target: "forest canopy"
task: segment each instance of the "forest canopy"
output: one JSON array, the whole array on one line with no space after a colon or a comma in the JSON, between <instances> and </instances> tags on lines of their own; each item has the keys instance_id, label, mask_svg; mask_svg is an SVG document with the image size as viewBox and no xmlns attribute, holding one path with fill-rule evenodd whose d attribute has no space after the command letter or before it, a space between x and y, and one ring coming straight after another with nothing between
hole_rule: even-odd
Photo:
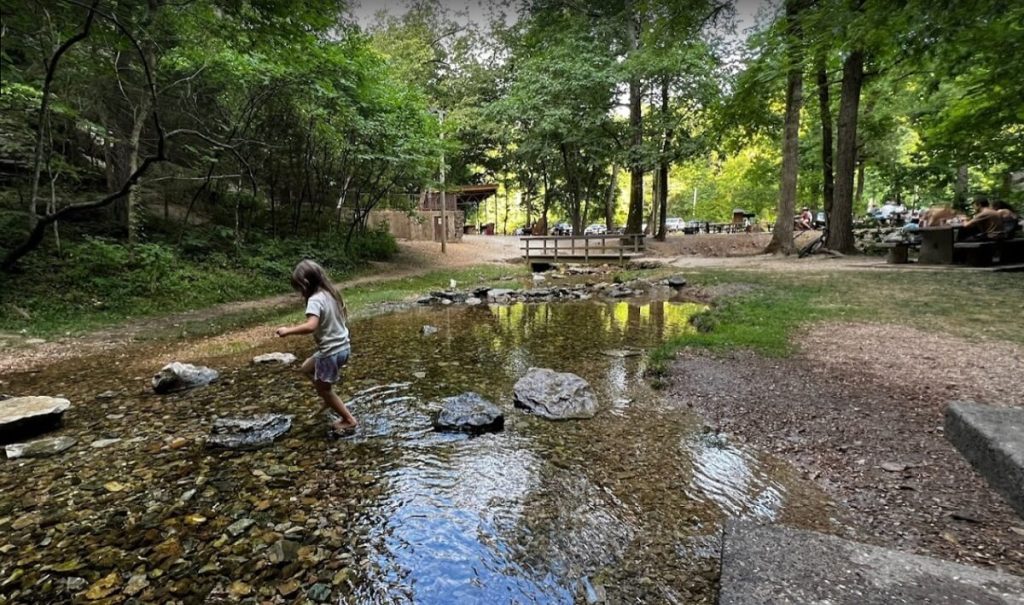
<instances>
[{"instance_id":1,"label":"forest canopy","mask_svg":"<svg viewBox=\"0 0 1024 605\"><path fill-rule=\"evenodd\" d=\"M1024 6L995 0L970 3L848 0L794 0L754 3L719 0L542 0L494 3L474 19L439 0L411 0L404 10L359 21L341 0L144 0L4 0L3 9L0 103L0 242L8 271L29 255L66 257L82 243L162 246L169 255L218 253L233 259L269 242L298 242L351 251L377 235L366 229L368 213L380 207L407 209L418 192L436 187L443 156L450 185L498 182L499 194L468 217L471 222L494 222L504 233L529 223L565 220L578 230L593 222L663 235L666 216L719 221L741 207L767 224L801 204L835 214L834 249L849 249L852 217L889 198L913 206L964 202L977 192L1019 200L1019 171L1024 160L1024 67L1012 58L1024 52Z\"/></svg>"}]
</instances>

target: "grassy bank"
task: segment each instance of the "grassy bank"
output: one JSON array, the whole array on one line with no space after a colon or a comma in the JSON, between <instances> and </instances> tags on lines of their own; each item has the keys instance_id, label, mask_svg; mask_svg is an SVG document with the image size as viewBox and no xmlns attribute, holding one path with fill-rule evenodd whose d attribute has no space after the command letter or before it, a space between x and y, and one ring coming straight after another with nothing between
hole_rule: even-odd
<instances>
[{"instance_id":1,"label":"grassy bank","mask_svg":"<svg viewBox=\"0 0 1024 605\"><path fill-rule=\"evenodd\" d=\"M700 319L706 331L678 336L651 352L650 371L655 375L663 374L677 350L689 346L715 349L748 348L770 356L784 356L792 351L791 334L801 326L814 321L859 321L908 325L925 330L943 332L967 338L990 338L1024 344L1024 325L1020 310L1024 293L1024 274L897 271L838 271L830 273L759 273L739 271L699 271L690 273L692 283L708 286L736 283L752 284L757 287L745 295L725 299Z\"/></svg>"},{"instance_id":2,"label":"grassy bank","mask_svg":"<svg viewBox=\"0 0 1024 605\"><path fill-rule=\"evenodd\" d=\"M0 274L0 331L43 337L79 333L137 318L203 308L221 303L256 299L290 291L289 276L297 260L311 257L322 263L336 280L352 276L364 270L367 260L385 260L398 251L395 242L387 233L372 232L361 237L347 253L340 241L265 240L236 247L233 241L219 242L210 236L176 245L149 243L130 246L99 238L87 238L65 246L60 253L44 249L24 259L20 274Z\"/></svg>"}]
</instances>

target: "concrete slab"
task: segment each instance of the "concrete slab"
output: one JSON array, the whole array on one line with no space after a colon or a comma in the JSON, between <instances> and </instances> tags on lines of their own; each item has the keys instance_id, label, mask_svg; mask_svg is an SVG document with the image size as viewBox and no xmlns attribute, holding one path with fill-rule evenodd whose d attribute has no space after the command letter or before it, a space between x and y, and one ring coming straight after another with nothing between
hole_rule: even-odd
<instances>
[{"instance_id":1,"label":"concrete slab","mask_svg":"<svg viewBox=\"0 0 1024 605\"><path fill-rule=\"evenodd\" d=\"M1024 516L1024 408L1002 408L966 402L956 402L947 407L945 419L945 435L961 453L988 482L992 487L1002 494L1019 515Z\"/></svg>"},{"instance_id":2,"label":"concrete slab","mask_svg":"<svg viewBox=\"0 0 1024 605\"><path fill-rule=\"evenodd\" d=\"M858 543L819 533L776 526L764 526L747 520L729 520L725 530L719 605L807 604L850 605L914 604L957 605L1024 605L1024 578Z\"/></svg>"}]
</instances>

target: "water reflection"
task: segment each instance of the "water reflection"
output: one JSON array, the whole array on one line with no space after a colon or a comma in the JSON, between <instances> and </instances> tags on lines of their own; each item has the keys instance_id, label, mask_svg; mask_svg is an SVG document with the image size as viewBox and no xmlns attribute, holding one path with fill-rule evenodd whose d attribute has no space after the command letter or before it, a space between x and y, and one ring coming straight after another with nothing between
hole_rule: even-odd
<instances>
[{"instance_id":1,"label":"water reflection","mask_svg":"<svg viewBox=\"0 0 1024 605\"><path fill-rule=\"evenodd\" d=\"M715 531L726 514L784 518L799 501L801 514L823 516L818 495L753 451L698 439L700 419L663 401L643 382L643 355L632 355L692 328L688 322L703 306L670 302L588 302L419 309L354 322L354 354L341 389L362 424L356 436L328 440L322 421L309 418L314 395L294 372L249 366L248 357L282 346L280 341L262 343L253 350L193 361L221 368L223 380L203 389L159 399L143 393L142 380L101 358L77 361L75 371L51 369L10 379L13 392L64 392L75 401L92 401L99 390L116 389L124 395L112 401L73 407L64 430L84 442L100 436L140 436L139 441L118 445L116 469L96 450L78 447L73 458L0 464L0 517L16 518L24 501L62 485L44 504L56 536L44 545L25 547L42 561L71 558L54 547L83 541L83 549L122 548L136 562L152 556L154 542L172 537L186 548L176 577L191 577L198 601L243 575L251 584L276 586L290 577L331 583L334 599L362 603L565 603L577 600L583 575L607 588L609 602L713 602ZM579 373L595 387L603 412L592 420L558 423L532 417L512 408L513 382L532 366ZM268 411L297 414L296 426L285 441L259 452L215 454L166 446L172 437L200 438L212 417ZM429 424L441 397L475 390L504 409L507 427L502 433L472 438L433 432ZM260 531L288 535L324 557L307 570L264 565L266 542L248 537L219 541L225 526L244 515L255 520ZM122 515L82 515L76 502L91 502L118 473L145 488L117 502ZM15 560L0 550L0 576L10 576ZM309 346L294 339L291 352L302 356ZM438 327L436 335L420 335L424 323ZM157 519L148 524L126 525L123 519ZM211 520L194 526L186 519L199 514ZM23 545L41 544L38 535L20 541ZM97 564L97 578L111 571ZM339 568L346 580L332 582Z\"/></svg>"},{"instance_id":2,"label":"water reflection","mask_svg":"<svg viewBox=\"0 0 1024 605\"><path fill-rule=\"evenodd\" d=\"M688 495L696 500L705 500L714 503L731 516L752 517L773 521L785 501L785 488L766 473L755 456L750 452L738 448L725 442L722 438L715 436L704 436L698 439L687 438L683 440L682 450L693 458L693 474L686 491Z\"/></svg>"}]
</instances>

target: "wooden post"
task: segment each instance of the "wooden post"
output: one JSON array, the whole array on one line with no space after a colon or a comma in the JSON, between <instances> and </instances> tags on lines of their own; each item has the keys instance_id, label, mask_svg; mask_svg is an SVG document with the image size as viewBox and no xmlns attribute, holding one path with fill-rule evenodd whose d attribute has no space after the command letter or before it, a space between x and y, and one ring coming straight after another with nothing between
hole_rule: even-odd
<instances>
[{"instance_id":1,"label":"wooden post","mask_svg":"<svg viewBox=\"0 0 1024 605\"><path fill-rule=\"evenodd\" d=\"M585 262L589 262L589 238L585 236L584 237L584 252Z\"/></svg>"},{"instance_id":2,"label":"wooden post","mask_svg":"<svg viewBox=\"0 0 1024 605\"><path fill-rule=\"evenodd\" d=\"M528 267L530 264L530 239L525 238L520 241L525 242L525 255Z\"/></svg>"},{"instance_id":3,"label":"wooden post","mask_svg":"<svg viewBox=\"0 0 1024 605\"><path fill-rule=\"evenodd\" d=\"M554 260L557 261L558 257L558 243L559 239L557 236L554 240Z\"/></svg>"}]
</instances>

